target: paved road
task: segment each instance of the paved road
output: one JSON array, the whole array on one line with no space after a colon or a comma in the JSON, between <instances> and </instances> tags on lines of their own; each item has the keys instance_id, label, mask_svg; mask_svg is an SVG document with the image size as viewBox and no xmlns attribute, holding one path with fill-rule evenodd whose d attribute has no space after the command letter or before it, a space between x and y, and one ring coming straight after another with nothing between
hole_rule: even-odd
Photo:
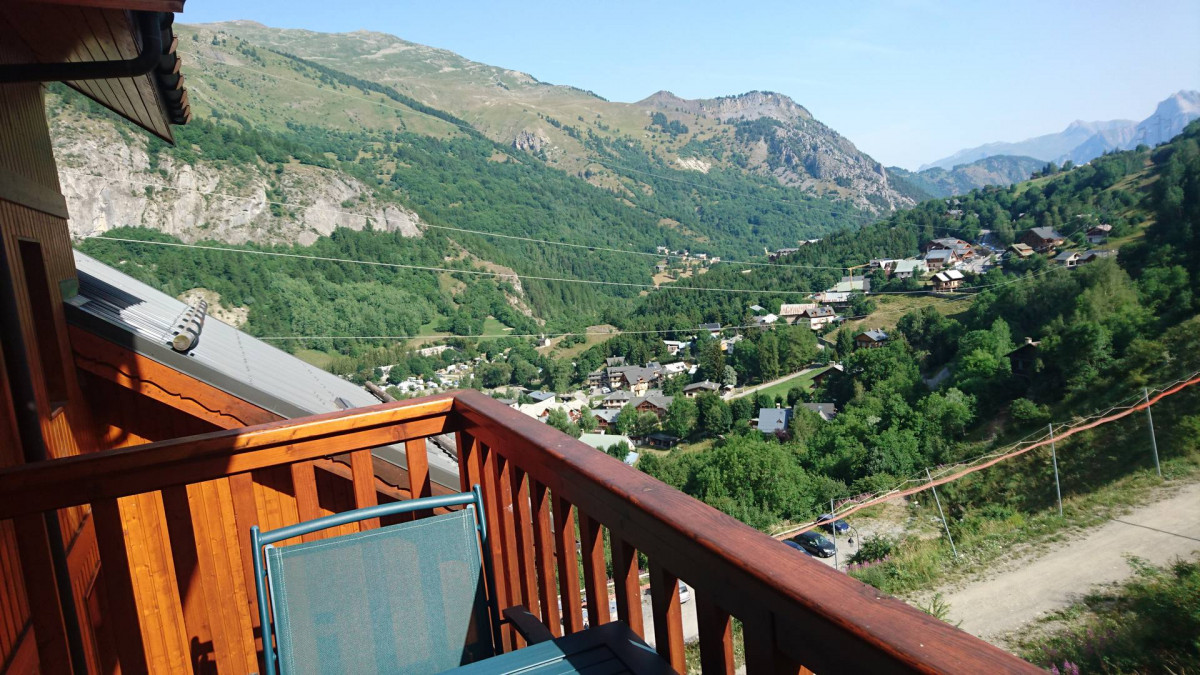
<instances>
[{"instance_id":1,"label":"paved road","mask_svg":"<svg viewBox=\"0 0 1200 675\"><path fill-rule=\"evenodd\" d=\"M737 389L732 390L723 396L726 400L730 400L754 394L760 390L771 387L777 384L797 378L814 371L826 368L828 365L820 365L811 367L802 370L753 387Z\"/></svg>"},{"instance_id":2,"label":"paved road","mask_svg":"<svg viewBox=\"0 0 1200 675\"><path fill-rule=\"evenodd\" d=\"M1156 502L1139 507L1122 517L1087 532L1079 539L1055 545L1053 550L1036 559L1023 561L989 579L971 583L945 597L950 606L950 623L961 621L962 629L990 641L1003 640L1004 636L1045 614L1065 607L1080 599L1096 585L1125 580L1132 573L1125 556L1134 555L1157 565L1167 564L1177 558L1196 558L1200 553L1200 487L1200 483L1187 486Z\"/></svg>"}]
</instances>

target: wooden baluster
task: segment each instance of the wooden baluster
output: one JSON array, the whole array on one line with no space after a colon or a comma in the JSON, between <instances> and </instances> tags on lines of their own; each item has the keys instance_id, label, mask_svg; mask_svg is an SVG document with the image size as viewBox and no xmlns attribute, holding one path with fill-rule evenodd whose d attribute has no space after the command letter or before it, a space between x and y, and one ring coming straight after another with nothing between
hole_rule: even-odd
<instances>
[{"instance_id":1,"label":"wooden baluster","mask_svg":"<svg viewBox=\"0 0 1200 675\"><path fill-rule=\"evenodd\" d=\"M74 602L73 598L62 598L58 591L46 520L41 513L13 518L14 531L28 605L38 653L38 668L41 673L66 675L72 673L72 659L62 607L64 602Z\"/></svg>"},{"instance_id":2,"label":"wooden baluster","mask_svg":"<svg viewBox=\"0 0 1200 675\"><path fill-rule=\"evenodd\" d=\"M701 658L701 673L722 673L734 675L734 661L732 635L732 622L730 614L708 600L707 594L693 588L693 593L698 622Z\"/></svg>"},{"instance_id":3,"label":"wooden baluster","mask_svg":"<svg viewBox=\"0 0 1200 675\"><path fill-rule=\"evenodd\" d=\"M678 673L686 672L682 626L682 619L678 577L651 560L649 565L652 600L652 610L656 648L659 654L663 656Z\"/></svg>"},{"instance_id":4,"label":"wooden baluster","mask_svg":"<svg viewBox=\"0 0 1200 675\"><path fill-rule=\"evenodd\" d=\"M219 621L214 625L210 623L208 608L205 597L206 592L216 592L216 586L204 578L200 557L201 546L208 547L212 544L211 539L201 539L201 535L207 533L203 512L204 506L202 494L197 500L197 508L201 510L200 523L194 521L189 493L202 491L201 483L192 486L167 488L161 491L168 539L170 546L185 629L188 638L200 644L211 643L215 662L218 657L217 651L228 644L224 639L224 630L229 627Z\"/></svg>"},{"instance_id":5,"label":"wooden baluster","mask_svg":"<svg viewBox=\"0 0 1200 675\"><path fill-rule=\"evenodd\" d=\"M134 594L132 571L127 552L119 507L116 499L105 499L93 503L93 509L98 545L108 602L107 617L112 623L118 659L123 673L142 673L149 671L142 637L141 624Z\"/></svg>"},{"instance_id":6,"label":"wooden baluster","mask_svg":"<svg viewBox=\"0 0 1200 675\"><path fill-rule=\"evenodd\" d=\"M498 506L497 510L501 549L505 567L502 571L508 595L508 606L526 605L521 589L521 577L519 567L520 552L516 545L513 501L512 494L512 468L509 461L501 455L492 450L496 454L494 484ZM524 646L524 639L514 632L517 648Z\"/></svg>"},{"instance_id":7,"label":"wooden baluster","mask_svg":"<svg viewBox=\"0 0 1200 675\"><path fill-rule=\"evenodd\" d=\"M378 494L376 490L372 455L370 450L360 450L350 453L352 484L356 508L360 509L378 505ZM378 528L380 524L379 517L360 521L359 525L360 531Z\"/></svg>"},{"instance_id":8,"label":"wooden baluster","mask_svg":"<svg viewBox=\"0 0 1200 675\"><path fill-rule=\"evenodd\" d=\"M480 484L481 465L480 458L480 451L481 443L469 433L464 431L458 431L456 436L460 481L460 488L462 492L470 492L474 484Z\"/></svg>"},{"instance_id":9,"label":"wooden baluster","mask_svg":"<svg viewBox=\"0 0 1200 675\"><path fill-rule=\"evenodd\" d=\"M487 517L487 527L494 582L496 589L495 597L500 611L512 606L509 583L509 560L506 554L505 537L502 522L502 515L504 511L499 488L499 454L485 444L480 445L482 459L481 486ZM515 631L506 623L501 630L504 651L512 651L515 647Z\"/></svg>"},{"instance_id":10,"label":"wooden baluster","mask_svg":"<svg viewBox=\"0 0 1200 675\"><path fill-rule=\"evenodd\" d=\"M580 512L579 520L580 524L581 548L584 572L584 578L588 604L588 614L589 624L593 627L610 622L609 602L603 545L603 532L599 522Z\"/></svg>"},{"instance_id":11,"label":"wooden baluster","mask_svg":"<svg viewBox=\"0 0 1200 675\"><path fill-rule=\"evenodd\" d=\"M411 498L416 499L433 495L429 473L427 447L425 438L411 439L405 442L405 450L409 481ZM432 514L428 510L423 510L414 513L414 518L421 518Z\"/></svg>"},{"instance_id":12,"label":"wooden baluster","mask_svg":"<svg viewBox=\"0 0 1200 675\"><path fill-rule=\"evenodd\" d=\"M303 461L291 464L290 468L299 521L306 522L322 517L319 503L314 466L311 461ZM302 535L302 541L307 542L322 539L328 535L328 531L323 530Z\"/></svg>"},{"instance_id":13,"label":"wooden baluster","mask_svg":"<svg viewBox=\"0 0 1200 675\"><path fill-rule=\"evenodd\" d=\"M511 468L510 474L517 557L521 595L527 608L536 616L541 616L534 556L533 533L531 528L532 518L530 510L530 488L528 475L514 464Z\"/></svg>"},{"instance_id":14,"label":"wooden baluster","mask_svg":"<svg viewBox=\"0 0 1200 675\"><path fill-rule=\"evenodd\" d=\"M645 635L642 606L640 581L636 550L610 530L610 544L614 581L614 590L619 618L627 623L633 632L644 639Z\"/></svg>"},{"instance_id":15,"label":"wooden baluster","mask_svg":"<svg viewBox=\"0 0 1200 675\"><path fill-rule=\"evenodd\" d=\"M561 615L555 581L555 562L554 543L551 524L549 489L536 481L531 481L531 506L533 513L533 537L538 575L538 596L542 609L542 621L557 638L562 635Z\"/></svg>"},{"instance_id":16,"label":"wooden baluster","mask_svg":"<svg viewBox=\"0 0 1200 675\"><path fill-rule=\"evenodd\" d=\"M256 591L256 580L253 564L253 556L260 553L249 549L249 533L252 526L261 524L254 495L254 481L252 473L247 472L228 477L238 537L242 537L238 549L243 568L244 582L251 626L254 630L255 648L261 656L262 648L262 633L260 625Z\"/></svg>"},{"instance_id":17,"label":"wooden baluster","mask_svg":"<svg viewBox=\"0 0 1200 675\"><path fill-rule=\"evenodd\" d=\"M583 623L576 551L576 540L574 516L571 503L555 495L553 510L559 586L563 609L563 619L566 634L582 631Z\"/></svg>"}]
</instances>

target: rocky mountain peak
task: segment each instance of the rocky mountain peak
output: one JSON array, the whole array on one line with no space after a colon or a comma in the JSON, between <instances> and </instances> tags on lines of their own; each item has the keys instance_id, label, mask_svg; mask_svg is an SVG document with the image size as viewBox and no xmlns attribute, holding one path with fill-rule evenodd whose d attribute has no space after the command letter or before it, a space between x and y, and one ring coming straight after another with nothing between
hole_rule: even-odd
<instances>
[{"instance_id":1,"label":"rocky mountain peak","mask_svg":"<svg viewBox=\"0 0 1200 675\"><path fill-rule=\"evenodd\" d=\"M769 118L788 124L803 120L813 120L812 114L788 96L768 91L751 91L746 93L709 99L684 99L664 89L634 104L641 107L654 110L680 112L728 122Z\"/></svg>"}]
</instances>

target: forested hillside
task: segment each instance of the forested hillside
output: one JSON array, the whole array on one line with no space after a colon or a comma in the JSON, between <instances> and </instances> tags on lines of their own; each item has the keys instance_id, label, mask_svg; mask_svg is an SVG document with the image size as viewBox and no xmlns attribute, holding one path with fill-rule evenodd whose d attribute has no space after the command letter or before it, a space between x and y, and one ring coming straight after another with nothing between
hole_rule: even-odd
<instances>
[{"instance_id":1,"label":"forested hillside","mask_svg":"<svg viewBox=\"0 0 1200 675\"><path fill-rule=\"evenodd\" d=\"M738 405L729 410L731 434L709 451L643 459L643 469L761 528L786 519L806 520L823 510L829 499L889 488L931 466L964 460L1044 426L1047 421L1086 415L1140 394L1141 387L1168 382L1200 369L1200 301L1194 292L1200 285L1200 232L1200 124L1194 124L1173 142L1155 149L1112 154L1085 166L1010 188L971 193L960 201L964 212L995 225L1046 223L1072 232L1074 223L1098 218L1120 223L1136 235L1121 246L1119 255L1074 269L1045 267L1045 261L991 273L972 282L983 288L951 316L929 309L902 317L894 338L885 348L850 351L845 340L836 339L845 370L812 395L813 400L834 401L842 411L829 423L798 407L788 441L765 440L744 425L754 410ZM870 227L857 237L831 237L794 255L788 262L847 264L861 256L904 253L949 225L945 203L938 200ZM947 488L952 507L977 519L957 526L979 527L978 519L1007 518L1016 510L1037 510L1049 499L1042 466L1029 458ZM825 271L772 269L762 297L716 302L700 294L660 294L642 301L638 321L737 320L739 304L770 299L769 289L819 281ZM1073 441L1058 461L1077 492L1117 479L1149 460L1143 440L1109 443L1092 434ZM1166 460L1196 461L1200 398L1189 392L1177 396L1163 408ZM778 359L778 343L771 332L751 331L735 352L735 358ZM1027 337L1040 341L1036 374L1013 374L1006 355ZM946 367L951 375L933 391L922 377ZM596 349L602 353L637 342L633 337ZM753 345L758 354L736 356L744 344ZM1131 431L1115 426L1111 438L1126 438ZM996 492L1005 481L1022 489ZM729 282L707 274L704 283ZM748 284L763 276L755 269ZM972 511L986 503L991 511Z\"/></svg>"}]
</instances>

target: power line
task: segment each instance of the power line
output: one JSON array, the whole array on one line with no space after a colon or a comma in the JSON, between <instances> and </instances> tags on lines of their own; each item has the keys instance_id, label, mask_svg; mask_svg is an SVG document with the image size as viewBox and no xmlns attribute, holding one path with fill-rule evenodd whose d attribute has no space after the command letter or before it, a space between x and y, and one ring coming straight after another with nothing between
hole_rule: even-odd
<instances>
[{"instance_id":1,"label":"power line","mask_svg":"<svg viewBox=\"0 0 1200 675\"><path fill-rule=\"evenodd\" d=\"M1093 416L1068 428L1065 432L1043 435L1036 441L1024 447L1020 447L1024 440L1006 447L1015 449L1008 451L1001 451L941 469L952 469L956 466L966 467L931 480L909 479L896 488L886 493L873 495L862 501L858 501L848 509L834 515L834 519L826 519L773 535L777 538L790 536L800 532L805 532L874 505L920 492L953 481L1054 442L1059 442L1078 433L1114 422L1155 405L1166 397L1200 383L1200 370L1163 388L1152 398L1146 397L1143 402L1121 408L1114 406L1109 412L1120 411L1097 418ZM915 487L906 488L902 486L916 483Z\"/></svg>"},{"instance_id":2,"label":"power line","mask_svg":"<svg viewBox=\"0 0 1200 675\"><path fill-rule=\"evenodd\" d=\"M358 340L399 340L424 338L449 339L494 339L510 337L523 338L545 338L601 335L606 336L648 334L659 334L703 332L698 326L683 328L640 330L625 330L569 332L557 333L529 333L525 334L503 333L487 335L406 335L371 336L278 336L256 337L256 339L267 341L306 340L330 340L335 339ZM790 326L795 325L774 323L731 326L722 326L722 330L746 330L755 328L769 330L785 325ZM869 317L869 314L841 317L842 322Z\"/></svg>"},{"instance_id":3,"label":"power line","mask_svg":"<svg viewBox=\"0 0 1200 675\"><path fill-rule=\"evenodd\" d=\"M314 204L304 205L272 200L258 200L247 196L175 186L161 183L117 178L60 168L60 173L94 178L161 189L223 198L232 200L273 205L290 208L316 209L370 220L374 216L339 209L329 205ZM566 247L591 251L600 251L656 258L674 258L687 259L695 256L688 256L670 253L654 253L613 248L603 246L556 241L451 226L439 225L423 222L422 225L427 228L451 231L549 245ZM846 266L822 266L785 264L751 261L728 260L722 257L716 264L734 264L756 266L803 269L846 270Z\"/></svg>"},{"instance_id":4,"label":"power line","mask_svg":"<svg viewBox=\"0 0 1200 675\"><path fill-rule=\"evenodd\" d=\"M434 272L459 273L503 279L532 280L539 281L663 290L713 292L768 295L802 295L809 296L827 292L823 290L768 290L689 286L644 284L636 283L553 277L407 264L259 250L174 242L166 242L107 236L92 237L92 241L109 241L143 245L212 251L351 264ZM935 293L929 290L910 291L877 291L873 295L921 295ZM1034 275L998 284L965 287L959 290L986 289L1018 282Z\"/></svg>"},{"instance_id":5,"label":"power line","mask_svg":"<svg viewBox=\"0 0 1200 675\"><path fill-rule=\"evenodd\" d=\"M434 272L459 273L503 279L532 280L540 281L648 289L664 289L747 294L813 295L824 291L764 291L752 289L737 289L713 287L680 286L669 284L659 286L648 284L526 275L521 274L438 267L299 254L174 242L165 242L106 236L92 238L97 241L112 241L136 244L268 256L329 262L334 262ZM924 293L928 291L894 292L901 294Z\"/></svg>"}]
</instances>

